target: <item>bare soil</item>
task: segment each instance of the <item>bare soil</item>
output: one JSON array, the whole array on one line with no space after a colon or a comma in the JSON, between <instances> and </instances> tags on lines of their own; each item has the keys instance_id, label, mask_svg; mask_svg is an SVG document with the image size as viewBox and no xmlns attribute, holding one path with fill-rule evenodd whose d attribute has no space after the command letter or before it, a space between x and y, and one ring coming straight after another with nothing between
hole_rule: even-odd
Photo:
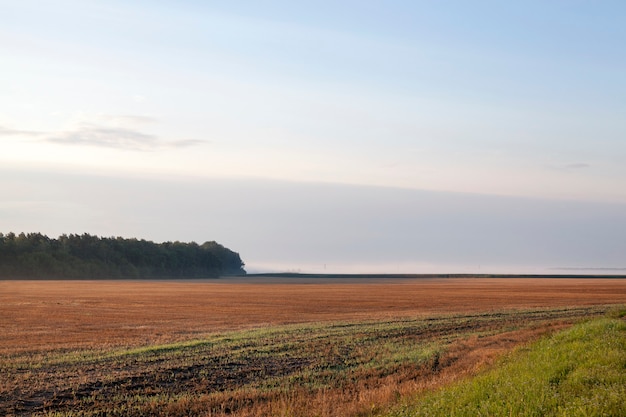
<instances>
[{"instance_id":1,"label":"bare soil","mask_svg":"<svg viewBox=\"0 0 626 417\"><path fill-rule=\"evenodd\" d=\"M92 415L236 415L241 416L284 415L287 409L301 416L325 416L370 415L408 395L433 389L472 374L511 348L573 323L583 317L602 314L608 304L626 304L626 279L550 279L476 278L420 279L306 280L221 280L182 282L144 281L0 281L0 415L20 416L56 412ZM236 332L233 341L196 345L146 353L120 350L203 338L238 330L266 328L271 334L239 340ZM433 342L442 348L425 362L405 360L380 367L368 366L368 360L386 360L378 346L409 346L410 350ZM274 325L328 323L328 327L290 328L273 333Z\"/></svg>"},{"instance_id":2,"label":"bare soil","mask_svg":"<svg viewBox=\"0 0 626 417\"><path fill-rule=\"evenodd\" d=\"M374 320L446 313L485 312L506 309L520 309L538 307L580 306L626 303L626 279L560 279L464 278L449 279L359 280L333 283L328 281L300 283L296 280L265 283L221 280L189 282L135 281L0 281L0 355L19 352L90 347L138 346L186 340L221 331L283 324L345 320Z\"/></svg>"}]
</instances>

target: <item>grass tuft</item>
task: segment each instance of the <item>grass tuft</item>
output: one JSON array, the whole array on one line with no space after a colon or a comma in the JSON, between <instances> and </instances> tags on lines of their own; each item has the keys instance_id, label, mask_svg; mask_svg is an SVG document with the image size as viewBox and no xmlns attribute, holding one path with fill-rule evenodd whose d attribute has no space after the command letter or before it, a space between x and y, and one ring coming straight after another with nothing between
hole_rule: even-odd
<instances>
[{"instance_id":1,"label":"grass tuft","mask_svg":"<svg viewBox=\"0 0 626 417\"><path fill-rule=\"evenodd\" d=\"M212 334L201 339L140 347L52 350L34 353L20 352L0 359L0 414L58 417L135 416L144 415L178 417L194 415L229 416L291 415L305 417L374 416L412 395L446 385L475 373L482 366L491 364L500 355L515 346L589 317L604 315L609 306L565 307L396 318L274 326ZM545 385L555 392L571 393L581 388L595 387L620 376L611 374L614 365L599 363L593 372L580 373L577 356L557 348L560 342L548 347L558 364L546 371ZM584 344L596 341L595 333L573 329L571 334L577 350L591 350ZM622 371L626 363L617 354L621 345L607 337L603 343L614 348L603 353L608 359L622 361ZM506 408L516 416L524 405ZM480 407L484 400L476 394L473 402ZM510 382L511 388L524 391L524 387ZM612 396L618 400L623 392L615 392ZM491 415L492 409L486 408L481 413ZM495 400L503 403L506 394ZM465 415L481 415L468 411Z\"/></svg>"},{"instance_id":2,"label":"grass tuft","mask_svg":"<svg viewBox=\"0 0 626 417\"><path fill-rule=\"evenodd\" d=\"M485 374L422 398L413 404L406 405L388 414L387 417L442 416L456 417L465 416L621 416L626 415L626 340L626 322L613 318L605 318L583 323L544 339L526 348L522 348L507 356L500 365Z\"/></svg>"}]
</instances>

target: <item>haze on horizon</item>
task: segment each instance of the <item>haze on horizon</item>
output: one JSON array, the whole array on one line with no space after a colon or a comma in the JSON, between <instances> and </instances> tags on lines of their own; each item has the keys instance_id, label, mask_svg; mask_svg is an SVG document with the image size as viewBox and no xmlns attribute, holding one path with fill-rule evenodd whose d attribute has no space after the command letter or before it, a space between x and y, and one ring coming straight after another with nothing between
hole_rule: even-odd
<instances>
[{"instance_id":1,"label":"haze on horizon","mask_svg":"<svg viewBox=\"0 0 626 417\"><path fill-rule=\"evenodd\" d=\"M215 240L240 253L250 271L353 272L486 272L621 271L626 265L626 54L625 2L533 1L519 3L484 1L309 2L73 1L41 2L28 0L0 2L0 192L0 232L78 233L184 241Z\"/></svg>"}]
</instances>

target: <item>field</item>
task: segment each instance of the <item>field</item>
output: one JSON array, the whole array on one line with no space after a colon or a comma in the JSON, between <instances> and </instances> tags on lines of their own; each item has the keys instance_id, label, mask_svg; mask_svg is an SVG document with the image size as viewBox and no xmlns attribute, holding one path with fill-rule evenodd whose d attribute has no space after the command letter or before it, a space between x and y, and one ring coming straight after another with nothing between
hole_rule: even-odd
<instances>
[{"instance_id":1,"label":"field","mask_svg":"<svg viewBox=\"0 0 626 417\"><path fill-rule=\"evenodd\" d=\"M411 395L442 386L474 373L508 350L585 318L603 315L615 305L626 303L626 280L614 279L379 279L293 280L276 278L175 282L83 281L0 281L0 415L303 415L318 416L375 415Z\"/></svg>"},{"instance_id":2,"label":"field","mask_svg":"<svg viewBox=\"0 0 626 417\"><path fill-rule=\"evenodd\" d=\"M497 365L478 376L414 399L386 414L386 417L412 417L517 416L521 417L542 416L584 417L591 416L626 416L626 371L626 332L625 309L618 309L611 312L608 317L586 321L515 351L503 358Z\"/></svg>"}]
</instances>

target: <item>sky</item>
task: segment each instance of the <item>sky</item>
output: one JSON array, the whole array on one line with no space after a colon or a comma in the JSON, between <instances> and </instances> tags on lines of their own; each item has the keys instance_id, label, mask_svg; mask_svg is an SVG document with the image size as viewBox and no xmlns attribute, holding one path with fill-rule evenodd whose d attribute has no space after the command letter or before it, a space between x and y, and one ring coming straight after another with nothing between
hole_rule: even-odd
<instances>
[{"instance_id":1,"label":"sky","mask_svg":"<svg viewBox=\"0 0 626 417\"><path fill-rule=\"evenodd\" d=\"M626 266L626 145L626 3L619 1L326 1L304 2L270 1L0 1L0 232L39 232L54 236L77 233L143 238L156 241L217 241L240 253L249 271L352 272L480 272L623 271Z\"/></svg>"}]
</instances>

